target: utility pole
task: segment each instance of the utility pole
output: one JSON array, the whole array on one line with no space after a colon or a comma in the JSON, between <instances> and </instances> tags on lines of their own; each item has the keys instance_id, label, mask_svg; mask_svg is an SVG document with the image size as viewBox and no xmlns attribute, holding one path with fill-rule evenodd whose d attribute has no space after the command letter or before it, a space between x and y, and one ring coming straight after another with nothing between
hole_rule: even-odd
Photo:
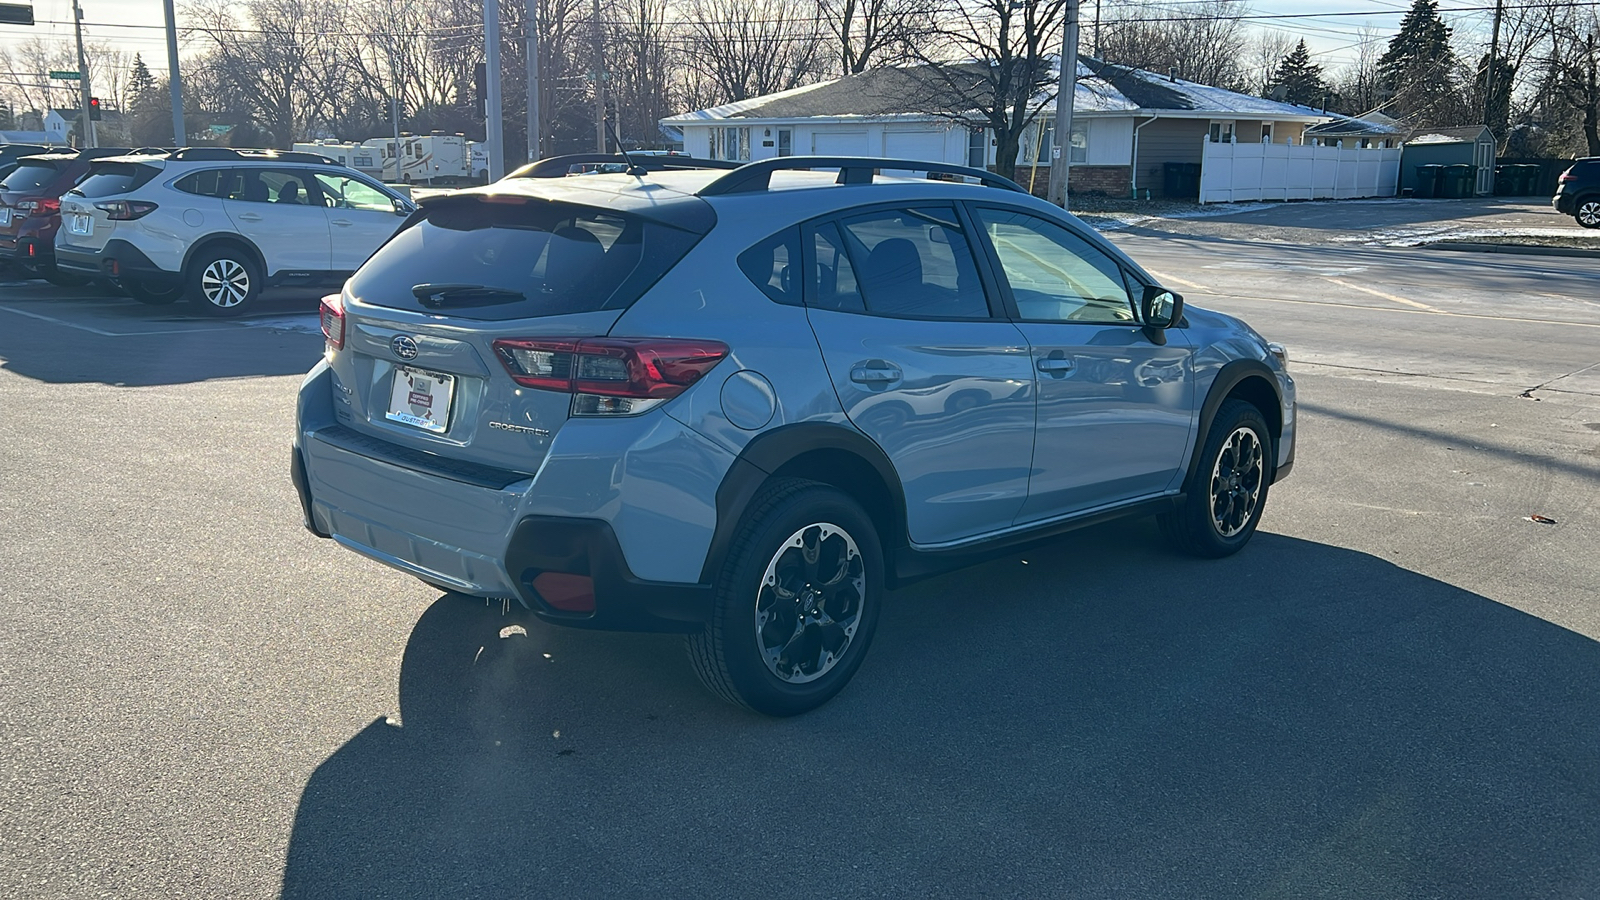
<instances>
[{"instance_id":1,"label":"utility pole","mask_svg":"<svg viewBox=\"0 0 1600 900\"><path fill-rule=\"evenodd\" d=\"M394 43L398 35L390 34L387 42L388 58L390 69L390 81L392 132L393 136L392 153L396 171L393 181L399 182L402 176L399 110L398 106L399 80ZM391 28L394 20L391 19Z\"/></svg>"},{"instance_id":2,"label":"utility pole","mask_svg":"<svg viewBox=\"0 0 1600 900\"><path fill-rule=\"evenodd\" d=\"M593 0L593 61L595 92L595 117L596 149L598 153L606 153L605 102L605 76L599 0Z\"/></svg>"},{"instance_id":3,"label":"utility pole","mask_svg":"<svg viewBox=\"0 0 1600 900\"><path fill-rule=\"evenodd\" d=\"M489 167L489 181L497 181L505 175L503 131L503 114L501 84L499 0L486 0L484 16L485 26L486 102L486 141L488 145Z\"/></svg>"},{"instance_id":4,"label":"utility pole","mask_svg":"<svg viewBox=\"0 0 1600 900\"><path fill-rule=\"evenodd\" d=\"M80 125L82 137L87 147L92 148L97 146L95 125L90 117L91 85L83 42L81 23L83 15L77 0L73 0L73 9L79 70L80 100Z\"/></svg>"},{"instance_id":5,"label":"utility pole","mask_svg":"<svg viewBox=\"0 0 1600 900\"><path fill-rule=\"evenodd\" d=\"M527 90L527 161L534 162L541 158L540 146L541 140L539 66L538 53L539 38L538 27L538 0L526 0L525 26L526 30Z\"/></svg>"},{"instance_id":6,"label":"utility pole","mask_svg":"<svg viewBox=\"0 0 1600 900\"><path fill-rule=\"evenodd\" d=\"M175 23L174 0L163 0L169 73L169 87L175 147L181 148L187 145L187 135L184 122L181 79L180 80L177 34Z\"/></svg>"},{"instance_id":7,"label":"utility pole","mask_svg":"<svg viewBox=\"0 0 1600 900\"><path fill-rule=\"evenodd\" d=\"M1064 27L1063 49L1060 60L1060 79L1058 88L1049 184L1049 201L1063 208L1067 205L1069 171L1071 159L1071 141L1078 55L1079 25L1079 0L1067 0Z\"/></svg>"},{"instance_id":8,"label":"utility pole","mask_svg":"<svg viewBox=\"0 0 1600 900\"><path fill-rule=\"evenodd\" d=\"M1490 120L1491 106L1493 102L1495 87L1494 83L1497 65L1498 47L1503 11L1503 0L1496 0L1496 4L1493 22L1491 44L1488 61L1488 65L1484 78L1484 99L1483 122L1493 130L1493 126Z\"/></svg>"}]
</instances>

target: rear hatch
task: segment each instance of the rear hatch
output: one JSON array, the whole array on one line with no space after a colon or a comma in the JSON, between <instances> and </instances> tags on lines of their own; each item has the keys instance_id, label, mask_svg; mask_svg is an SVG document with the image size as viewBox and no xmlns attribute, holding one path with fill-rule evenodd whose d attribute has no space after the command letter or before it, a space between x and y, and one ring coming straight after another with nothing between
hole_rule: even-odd
<instances>
[{"instance_id":1,"label":"rear hatch","mask_svg":"<svg viewBox=\"0 0 1600 900\"><path fill-rule=\"evenodd\" d=\"M68 165L67 161L24 158L0 183L0 236L9 248L17 235L23 219L34 215L43 216L56 214L58 199L48 190Z\"/></svg>"},{"instance_id":2,"label":"rear hatch","mask_svg":"<svg viewBox=\"0 0 1600 900\"><path fill-rule=\"evenodd\" d=\"M336 402L344 427L370 440L447 457L448 461L534 474L577 401L564 379L581 356L576 339L605 335L622 313L692 248L701 235L637 215L605 208L526 197L467 193L432 199L346 283L342 304L343 351L334 358Z\"/></svg>"},{"instance_id":3,"label":"rear hatch","mask_svg":"<svg viewBox=\"0 0 1600 900\"><path fill-rule=\"evenodd\" d=\"M137 162L125 160L103 160L93 162L85 179L64 195L61 201L62 223L62 243L84 250L101 250L113 235L119 223L138 219L156 210L157 204L124 196L138 190L161 173L165 165L164 160L150 159Z\"/></svg>"}]
</instances>

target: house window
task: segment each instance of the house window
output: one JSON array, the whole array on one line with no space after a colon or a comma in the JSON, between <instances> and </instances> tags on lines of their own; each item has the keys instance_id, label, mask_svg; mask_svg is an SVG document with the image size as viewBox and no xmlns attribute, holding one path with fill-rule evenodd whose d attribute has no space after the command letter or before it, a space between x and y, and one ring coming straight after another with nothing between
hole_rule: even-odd
<instances>
[{"instance_id":1,"label":"house window","mask_svg":"<svg viewBox=\"0 0 1600 900\"><path fill-rule=\"evenodd\" d=\"M749 128L725 127L713 130L714 145L712 154L713 158L734 161L744 161L749 159Z\"/></svg>"},{"instance_id":2,"label":"house window","mask_svg":"<svg viewBox=\"0 0 1600 900\"><path fill-rule=\"evenodd\" d=\"M1273 126L1271 122L1262 124L1261 135L1261 143L1266 144L1273 142Z\"/></svg>"},{"instance_id":3,"label":"house window","mask_svg":"<svg viewBox=\"0 0 1600 900\"><path fill-rule=\"evenodd\" d=\"M792 156L792 129L778 129L777 155L780 157Z\"/></svg>"},{"instance_id":4,"label":"house window","mask_svg":"<svg viewBox=\"0 0 1600 900\"><path fill-rule=\"evenodd\" d=\"M1074 164L1086 163L1088 144L1088 123L1075 119L1071 127L1070 140L1070 150L1069 163Z\"/></svg>"},{"instance_id":5,"label":"house window","mask_svg":"<svg viewBox=\"0 0 1600 900\"><path fill-rule=\"evenodd\" d=\"M1209 140L1214 143L1234 143L1234 121L1212 121L1210 125Z\"/></svg>"},{"instance_id":6,"label":"house window","mask_svg":"<svg viewBox=\"0 0 1600 900\"><path fill-rule=\"evenodd\" d=\"M969 128L969 136L967 165L974 168L985 168L987 160L987 132L984 127Z\"/></svg>"}]
</instances>

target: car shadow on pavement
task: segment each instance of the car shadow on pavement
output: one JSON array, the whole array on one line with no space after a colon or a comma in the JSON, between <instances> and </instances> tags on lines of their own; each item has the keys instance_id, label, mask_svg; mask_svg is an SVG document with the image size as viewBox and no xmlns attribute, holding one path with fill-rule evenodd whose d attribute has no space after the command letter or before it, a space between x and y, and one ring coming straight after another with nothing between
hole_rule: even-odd
<instances>
[{"instance_id":1,"label":"car shadow on pavement","mask_svg":"<svg viewBox=\"0 0 1600 900\"><path fill-rule=\"evenodd\" d=\"M873 651L853 683L828 706L792 720L770 720L725 707L698 688L675 638L557 630L448 594L418 620L401 663L399 724L376 720L321 764L303 791L288 852L284 897L600 896L1407 897L1583 897L1600 895L1600 643L1475 594L1356 551L1265 533L1236 558L1202 563L1166 554L1149 521L1111 525L894 593L888 600Z\"/></svg>"}]
</instances>

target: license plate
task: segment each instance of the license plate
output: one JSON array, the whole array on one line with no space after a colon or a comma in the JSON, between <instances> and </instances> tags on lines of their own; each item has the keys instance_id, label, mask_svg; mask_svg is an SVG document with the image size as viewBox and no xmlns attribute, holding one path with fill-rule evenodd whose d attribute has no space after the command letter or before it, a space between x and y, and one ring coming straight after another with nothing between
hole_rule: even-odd
<instances>
[{"instance_id":1,"label":"license plate","mask_svg":"<svg viewBox=\"0 0 1600 900\"><path fill-rule=\"evenodd\" d=\"M396 366L393 378L390 404L385 418L436 433L441 433L447 430L455 376L402 366Z\"/></svg>"},{"instance_id":2,"label":"license plate","mask_svg":"<svg viewBox=\"0 0 1600 900\"><path fill-rule=\"evenodd\" d=\"M80 235L90 235L93 231L93 224L91 216L83 214L75 214L72 219L71 232Z\"/></svg>"}]
</instances>

